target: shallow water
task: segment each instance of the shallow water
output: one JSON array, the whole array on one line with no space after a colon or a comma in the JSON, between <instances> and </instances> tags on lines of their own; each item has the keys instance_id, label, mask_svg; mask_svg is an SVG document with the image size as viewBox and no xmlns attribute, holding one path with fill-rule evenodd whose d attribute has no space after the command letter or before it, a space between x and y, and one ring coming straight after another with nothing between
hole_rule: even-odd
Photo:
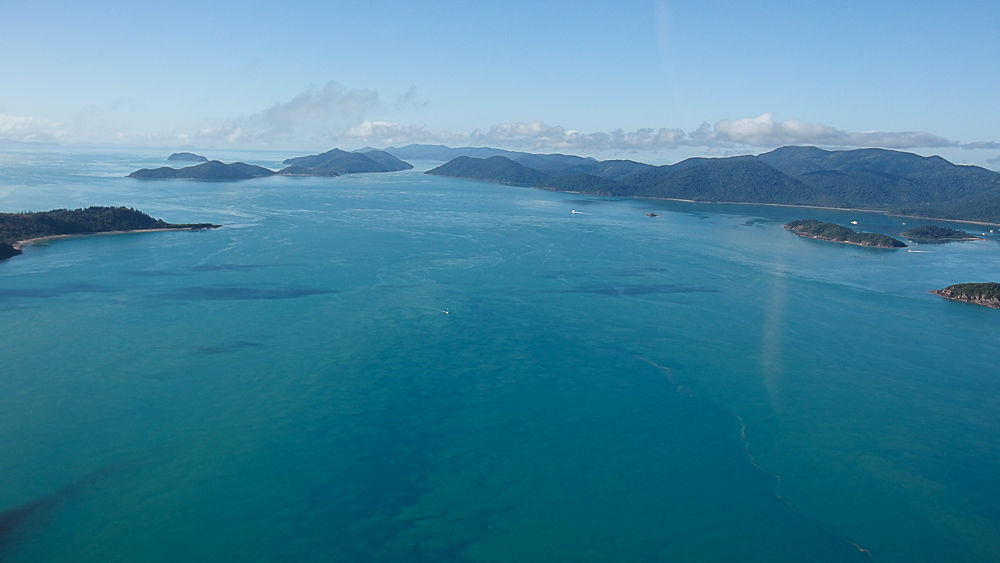
<instances>
[{"instance_id":1,"label":"shallow water","mask_svg":"<svg viewBox=\"0 0 1000 563\"><path fill-rule=\"evenodd\" d=\"M130 205L168 221L223 223L221 230L86 237L35 245L0 266L0 358L0 512L0 560L31 561L1000 561L1000 388L994 355L1000 311L940 300L926 291L956 282L997 280L1000 252L996 239L920 247L921 253L862 248L796 238L780 227L791 218L818 218L892 234L923 222L869 213L595 198L425 176L416 171L326 179L274 178L229 183L133 180L122 177L134 168L164 165L162 151L49 148L0 152L0 209L7 211L102 205ZM208 155L276 167L286 154Z\"/></svg>"}]
</instances>

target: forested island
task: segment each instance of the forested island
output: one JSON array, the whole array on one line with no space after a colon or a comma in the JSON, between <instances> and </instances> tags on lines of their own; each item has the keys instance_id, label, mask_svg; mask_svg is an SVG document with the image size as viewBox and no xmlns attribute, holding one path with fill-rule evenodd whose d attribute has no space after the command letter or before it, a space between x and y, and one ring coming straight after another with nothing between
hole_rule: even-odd
<instances>
[{"instance_id":1,"label":"forested island","mask_svg":"<svg viewBox=\"0 0 1000 563\"><path fill-rule=\"evenodd\" d=\"M919 242L940 242L961 241L976 240L980 238L963 231L950 228L933 225L915 227L907 230L899 235L903 237L916 240Z\"/></svg>"},{"instance_id":2,"label":"forested island","mask_svg":"<svg viewBox=\"0 0 1000 563\"><path fill-rule=\"evenodd\" d=\"M168 230L196 230L216 228L220 226L208 223L184 224L172 224L152 217L140 211L125 207L94 207L80 209L60 209L43 212L0 213L0 261L21 253L20 247L25 243L46 238L105 233Z\"/></svg>"},{"instance_id":3,"label":"forested island","mask_svg":"<svg viewBox=\"0 0 1000 563\"><path fill-rule=\"evenodd\" d=\"M243 180L274 175L272 170L258 166L246 164L241 162L226 164L219 161L211 161L201 164L179 169L164 167L153 169L143 169L130 173L129 177L139 179L185 179L208 180Z\"/></svg>"},{"instance_id":4,"label":"forested island","mask_svg":"<svg viewBox=\"0 0 1000 563\"><path fill-rule=\"evenodd\" d=\"M181 152L172 154L166 159L169 161L179 161L202 162L207 162L210 160L203 156L188 152Z\"/></svg>"},{"instance_id":5,"label":"forested island","mask_svg":"<svg viewBox=\"0 0 1000 563\"><path fill-rule=\"evenodd\" d=\"M384 151L369 149L356 152L349 152L338 149L333 149L321 154L287 159L282 163L289 166L279 171L278 174L304 176L319 176L332 177L345 174L389 172L412 169L413 166Z\"/></svg>"},{"instance_id":6,"label":"forested island","mask_svg":"<svg viewBox=\"0 0 1000 563\"><path fill-rule=\"evenodd\" d=\"M209 161L198 165L177 169L169 167L136 170L127 176L138 179L186 179L223 181L236 180L245 180L276 175L333 177L345 174L388 172L411 169L412 165L386 152L373 149L364 149L354 152L333 149L325 153L287 159L283 162L288 167L276 172L264 167L238 162L228 164L218 161ZM169 160L194 160L202 157L188 153L178 153L171 156ZM190 155L190 157L174 158L179 155Z\"/></svg>"},{"instance_id":7,"label":"forested island","mask_svg":"<svg viewBox=\"0 0 1000 563\"><path fill-rule=\"evenodd\" d=\"M453 160L426 173L436 175L530 185L537 188L601 196L645 197L719 203L747 203L822 207L880 211L901 215L1000 224L1000 174L977 166L956 165L938 156L925 157L910 153L881 149L829 151L813 147L787 146L760 155L719 158L691 158L672 165L656 166L625 160L600 161L569 155L539 155L481 148L451 149L445 147L414 145L398 149L390 148L385 152L429 158L447 156Z\"/></svg>"},{"instance_id":8,"label":"forested island","mask_svg":"<svg viewBox=\"0 0 1000 563\"><path fill-rule=\"evenodd\" d=\"M832 223L828 223L815 220L796 220L785 224L784 228L799 236L833 242L843 243L882 248L896 248L907 247L905 243L886 235L878 233L860 233L846 227Z\"/></svg>"},{"instance_id":9,"label":"forested island","mask_svg":"<svg viewBox=\"0 0 1000 563\"><path fill-rule=\"evenodd\" d=\"M990 282L984 283L964 283L952 285L940 290L932 290L931 293L935 294L948 299L966 302L993 308L1000 308L1000 283Z\"/></svg>"}]
</instances>

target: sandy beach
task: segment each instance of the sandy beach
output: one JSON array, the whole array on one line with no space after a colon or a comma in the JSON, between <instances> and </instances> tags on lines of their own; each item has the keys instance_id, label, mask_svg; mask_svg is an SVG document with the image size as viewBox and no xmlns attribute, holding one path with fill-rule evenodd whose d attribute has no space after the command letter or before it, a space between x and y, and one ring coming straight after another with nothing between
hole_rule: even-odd
<instances>
[{"instance_id":1,"label":"sandy beach","mask_svg":"<svg viewBox=\"0 0 1000 563\"><path fill-rule=\"evenodd\" d=\"M67 238L96 236L154 232L174 231L203 230L209 229L206 227L180 227L176 228L140 229L133 230L111 231L103 232L56 235L15 241L11 246L17 250L22 250L24 246L31 244L53 240Z\"/></svg>"}]
</instances>

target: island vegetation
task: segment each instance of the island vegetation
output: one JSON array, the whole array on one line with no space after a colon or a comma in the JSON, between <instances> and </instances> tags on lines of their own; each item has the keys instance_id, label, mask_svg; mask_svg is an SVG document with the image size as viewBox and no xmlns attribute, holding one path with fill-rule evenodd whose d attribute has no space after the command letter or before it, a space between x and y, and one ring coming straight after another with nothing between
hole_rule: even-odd
<instances>
[{"instance_id":1,"label":"island vegetation","mask_svg":"<svg viewBox=\"0 0 1000 563\"><path fill-rule=\"evenodd\" d=\"M722 203L746 203L884 211L900 215L1000 224L1000 174L977 166L956 165L938 156L925 157L910 153L881 149L829 151L813 147L786 146L761 155L718 158L691 158L672 165L656 166L624 160L604 161L564 155L534 155L494 149L453 149L412 145L398 149L386 149L389 153L418 155L424 157L464 153L427 174L527 185L545 189L603 196L646 197Z\"/></svg>"},{"instance_id":2,"label":"island vegetation","mask_svg":"<svg viewBox=\"0 0 1000 563\"><path fill-rule=\"evenodd\" d=\"M286 159L284 163L287 167L277 172L263 167L237 162L228 164L217 161L210 161L197 165L178 169L167 167L152 169L143 169L130 173L129 177L146 180L151 179L186 179L223 181L242 180L271 176L277 174L292 176L310 176L333 177L345 174L362 173L389 172L411 169L412 165L386 152L373 149L351 152L334 149L322 154ZM170 160L191 160L191 158L177 159L173 154Z\"/></svg>"},{"instance_id":3,"label":"island vegetation","mask_svg":"<svg viewBox=\"0 0 1000 563\"><path fill-rule=\"evenodd\" d=\"M907 247L905 243L886 235L878 233L860 233L846 227L832 223L828 223L815 220L796 220L785 224L784 228L799 236L833 242L843 243L882 248L896 248Z\"/></svg>"},{"instance_id":4,"label":"island vegetation","mask_svg":"<svg viewBox=\"0 0 1000 563\"><path fill-rule=\"evenodd\" d=\"M963 231L950 228L933 225L927 225L908 229L899 235L920 242L940 242L961 241L976 240L980 238Z\"/></svg>"},{"instance_id":5,"label":"island vegetation","mask_svg":"<svg viewBox=\"0 0 1000 563\"><path fill-rule=\"evenodd\" d=\"M505 184L529 186L538 184L549 178L548 174L528 167L518 163L504 156L495 156L483 159L472 157L460 156L449 162L426 172L426 174L469 179Z\"/></svg>"},{"instance_id":6,"label":"island vegetation","mask_svg":"<svg viewBox=\"0 0 1000 563\"><path fill-rule=\"evenodd\" d=\"M289 166L277 173L285 175L310 176L320 176L331 177L345 174L389 172L412 169L413 166L384 151L369 149L364 152L349 152L338 149L333 149L321 154L287 159L283 163Z\"/></svg>"},{"instance_id":7,"label":"island vegetation","mask_svg":"<svg viewBox=\"0 0 1000 563\"><path fill-rule=\"evenodd\" d=\"M20 247L28 242L46 238L104 233L164 230L195 230L216 228L220 226L208 223L184 224L175 224L156 219L140 211L126 207L89 207L75 210L61 209L42 212L0 213L0 260L6 259L21 253Z\"/></svg>"},{"instance_id":8,"label":"island vegetation","mask_svg":"<svg viewBox=\"0 0 1000 563\"><path fill-rule=\"evenodd\" d=\"M12 244L4 242L0 242L0 261L2 261L22 253L19 248L15 248Z\"/></svg>"},{"instance_id":9,"label":"island vegetation","mask_svg":"<svg viewBox=\"0 0 1000 563\"><path fill-rule=\"evenodd\" d=\"M940 290L932 290L931 293L935 294L948 299L976 304L993 308L1000 308L1000 283L990 282L984 283L963 283L952 285Z\"/></svg>"},{"instance_id":10,"label":"island vegetation","mask_svg":"<svg viewBox=\"0 0 1000 563\"><path fill-rule=\"evenodd\" d=\"M201 164L179 169L164 167L153 169L143 169L130 173L129 177L139 179L185 179L208 180L243 180L274 175L272 170L258 166L246 164L241 162L226 164L219 161L211 161Z\"/></svg>"},{"instance_id":11,"label":"island vegetation","mask_svg":"<svg viewBox=\"0 0 1000 563\"><path fill-rule=\"evenodd\" d=\"M181 152L172 154L166 159L169 161L179 161L202 162L207 162L210 160L203 156L188 152Z\"/></svg>"}]
</instances>

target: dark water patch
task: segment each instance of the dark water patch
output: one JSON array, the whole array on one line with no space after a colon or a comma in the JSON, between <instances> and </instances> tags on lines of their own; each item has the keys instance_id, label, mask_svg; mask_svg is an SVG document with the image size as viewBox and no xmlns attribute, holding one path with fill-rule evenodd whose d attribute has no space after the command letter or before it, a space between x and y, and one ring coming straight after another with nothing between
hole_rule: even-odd
<instances>
[{"instance_id":1,"label":"dark water patch","mask_svg":"<svg viewBox=\"0 0 1000 563\"><path fill-rule=\"evenodd\" d=\"M757 226L769 225L770 224L775 223L775 221L767 219L759 218L756 218L745 221L747 222L742 223L742 226L752 227Z\"/></svg>"},{"instance_id":2,"label":"dark water patch","mask_svg":"<svg viewBox=\"0 0 1000 563\"><path fill-rule=\"evenodd\" d=\"M248 271L260 268L264 268L269 266L261 265L233 264L207 264L193 267L191 270L197 272L213 272L217 271L228 272L232 271L236 272L241 271Z\"/></svg>"},{"instance_id":3,"label":"dark water patch","mask_svg":"<svg viewBox=\"0 0 1000 563\"><path fill-rule=\"evenodd\" d=\"M176 299L187 300L225 301L230 300L269 300L292 299L317 295L339 293L339 291L322 288L299 287L293 288L263 288L239 286L211 286L209 287L191 287L180 289L171 293L170 296Z\"/></svg>"},{"instance_id":4,"label":"dark water patch","mask_svg":"<svg viewBox=\"0 0 1000 563\"><path fill-rule=\"evenodd\" d=\"M139 277L172 277L190 275L184 272L176 270L142 270L140 271L135 271L130 273L131 275Z\"/></svg>"},{"instance_id":5,"label":"dark water patch","mask_svg":"<svg viewBox=\"0 0 1000 563\"><path fill-rule=\"evenodd\" d=\"M248 341L239 341L234 343L217 345L195 347L191 353L195 355L215 355L232 353L246 349L263 347L267 345L261 343Z\"/></svg>"},{"instance_id":6,"label":"dark water patch","mask_svg":"<svg viewBox=\"0 0 1000 563\"><path fill-rule=\"evenodd\" d=\"M702 293L716 293L720 291L713 288L666 284L655 284L653 285L623 285L613 286L603 285L550 291L554 293L587 293L611 296L634 296L656 294Z\"/></svg>"},{"instance_id":7,"label":"dark water patch","mask_svg":"<svg viewBox=\"0 0 1000 563\"><path fill-rule=\"evenodd\" d=\"M131 275L143 277L176 277L190 275L192 271L198 273L207 272L239 272L252 271L256 269L265 268L280 265L261 265L239 264L206 264L188 268L178 269L143 270L132 272Z\"/></svg>"},{"instance_id":8,"label":"dark water patch","mask_svg":"<svg viewBox=\"0 0 1000 563\"><path fill-rule=\"evenodd\" d=\"M582 271L541 271L534 273L535 277L543 278L556 279L590 277L592 274Z\"/></svg>"},{"instance_id":9,"label":"dark water patch","mask_svg":"<svg viewBox=\"0 0 1000 563\"><path fill-rule=\"evenodd\" d=\"M94 472L70 484L47 495L9 509L0 512L0 562L7 560L13 550L34 531L38 530L45 526L55 511L68 500L86 488L90 487L115 472L121 469L122 465L118 465Z\"/></svg>"},{"instance_id":10,"label":"dark water patch","mask_svg":"<svg viewBox=\"0 0 1000 563\"><path fill-rule=\"evenodd\" d=\"M643 277L653 275L665 274L669 270L665 268L639 267L635 268L629 268L619 269L611 271L611 274L620 277Z\"/></svg>"},{"instance_id":11,"label":"dark water patch","mask_svg":"<svg viewBox=\"0 0 1000 563\"><path fill-rule=\"evenodd\" d=\"M77 293L115 293L117 290L94 284L84 283L72 283L51 287L18 288L4 289L0 289L0 298L48 298Z\"/></svg>"},{"instance_id":12,"label":"dark water patch","mask_svg":"<svg viewBox=\"0 0 1000 563\"><path fill-rule=\"evenodd\" d=\"M592 206L603 205L606 201L596 198L591 199L573 199L567 200L567 203L570 203L576 206Z\"/></svg>"}]
</instances>

